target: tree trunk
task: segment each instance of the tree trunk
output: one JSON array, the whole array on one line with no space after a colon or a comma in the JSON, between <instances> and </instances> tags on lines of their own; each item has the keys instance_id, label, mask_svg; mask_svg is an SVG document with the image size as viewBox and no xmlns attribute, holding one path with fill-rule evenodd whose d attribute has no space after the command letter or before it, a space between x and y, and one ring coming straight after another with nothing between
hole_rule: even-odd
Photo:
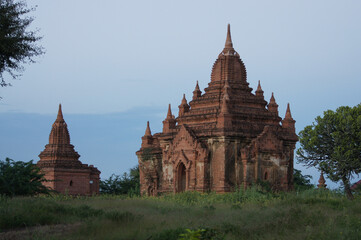
<instances>
[{"instance_id":1,"label":"tree trunk","mask_svg":"<svg viewBox=\"0 0 361 240\"><path fill-rule=\"evenodd\" d=\"M344 190L348 199L351 200L355 199L354 198L354 197L351 190L350 186L349 181L346 177L342 177L342 181L344 185Z\"/></svg>"}]
</instances>

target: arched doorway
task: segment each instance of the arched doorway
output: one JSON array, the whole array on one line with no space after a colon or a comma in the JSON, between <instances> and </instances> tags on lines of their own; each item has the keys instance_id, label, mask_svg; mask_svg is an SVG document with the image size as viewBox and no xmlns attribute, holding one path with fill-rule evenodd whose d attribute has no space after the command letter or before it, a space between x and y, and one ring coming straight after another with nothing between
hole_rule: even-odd
<instances>
[{"instance_id":1,"label":"arched doorway","mask_svg":"<svg viewBox=\"0 0 361 240\"><path fill-rule=\"evenodd\" d=\"M178 191L176 192L182 192L186 190L186 170L185 165L181 162L178 167Z\"/></svg>"}]
</instances>

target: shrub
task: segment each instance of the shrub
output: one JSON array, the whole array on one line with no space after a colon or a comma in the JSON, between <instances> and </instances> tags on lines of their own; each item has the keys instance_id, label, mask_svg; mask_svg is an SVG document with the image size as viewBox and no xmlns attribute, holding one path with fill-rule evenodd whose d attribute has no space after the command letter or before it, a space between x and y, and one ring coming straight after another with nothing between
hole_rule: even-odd
<instances>
[{"instance_id":1,"label":"shrub","mask_svg":"<svg viewBox=\"0 0 361 240\"><path fill-rule=\"evenodd\" d=\"M27 162L17 161L11 160L13 159L6 158L5 162L0 160L0 195L4 195L12 197L18 195L33 195L41 193L45 194L49 194L49 189L42 185L42 182L47 181L44 177L44 174L41 173L39 168L31 161Z\"/></svg>"}]
</instances>

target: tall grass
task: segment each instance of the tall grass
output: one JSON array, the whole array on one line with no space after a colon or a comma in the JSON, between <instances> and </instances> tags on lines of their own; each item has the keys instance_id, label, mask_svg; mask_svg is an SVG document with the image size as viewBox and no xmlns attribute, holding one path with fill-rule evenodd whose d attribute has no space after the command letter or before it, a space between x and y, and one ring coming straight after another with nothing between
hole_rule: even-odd
<instances>
[{"instance_id":1,"label":"tall grass","mask_svg":"<svg viewBox=\"0 0 361 240\"><path fill-rule=\"evenodd\" d=\"M361 239L361 198L357 197L354 201L347 200L342 193L324 190L312 190L295 193L271 193L255 187L247 190L240 189L235 192L224 194L189 192L177 194L171 194L158 197L133 197L105 195L90 197L83 197L73 198L66 196L27 198L15 198L11 200L4 198L0 199L0 226L2 230L16 229L20 227L64 223L68 224L81 223L76 229L65 233L61 236L53 236L46 232L38 235L38 239L141 239L178 239L181 234L185 234L187 229L196 232L202 229L200 239Z\"/></svg>"}]
</instances>

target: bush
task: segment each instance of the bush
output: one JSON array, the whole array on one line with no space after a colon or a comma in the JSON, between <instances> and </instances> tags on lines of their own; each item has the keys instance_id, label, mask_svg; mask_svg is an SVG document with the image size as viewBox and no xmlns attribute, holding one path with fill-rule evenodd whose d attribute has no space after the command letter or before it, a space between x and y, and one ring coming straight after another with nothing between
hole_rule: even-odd
<instances>
[{"instance_id":1,"label":"bush","mask_svg":"<svg viewBox=\"0 0 361 240\"><path fill-rule=\"evenodd\" d=\"M140 196L139 171L139 166L132 168L131 167L129 175L128 173L124 173L122 176L118 175L112 174L109 179L103 180L100 181L100 191L101 193L118 195L122 195L126 194L130 196Z\"/></svg>"},{"instance_id":2,"label":"bush","mask_svg":"<svg viewBox=\"0 0 361 240\"><path fill-rule=\"evenodd\" d=\"M17 161L11 160L13 159L6 158L5 162L0 160L0 195L4 195L12 197L18 195L35 195L40 193L47 194L49 193L49 189L42 185L42 182L47 181L44 177L44 174L41 173L39 168L31 161L27 162Z\"/></svg>"},{"instance_id":3,"label":"bush","mask_svg":"<svg viewBox=\"0 0 361 240\"><path fill-rule=\"evenodd\" d=\"M296 191L300 191L314 188L314 185L312 184L311 183L312 176L308 175L302 175L301 171L296 169L294 169L293 176L294 183L294 187Z\"/></svg>"}]
</instances>

